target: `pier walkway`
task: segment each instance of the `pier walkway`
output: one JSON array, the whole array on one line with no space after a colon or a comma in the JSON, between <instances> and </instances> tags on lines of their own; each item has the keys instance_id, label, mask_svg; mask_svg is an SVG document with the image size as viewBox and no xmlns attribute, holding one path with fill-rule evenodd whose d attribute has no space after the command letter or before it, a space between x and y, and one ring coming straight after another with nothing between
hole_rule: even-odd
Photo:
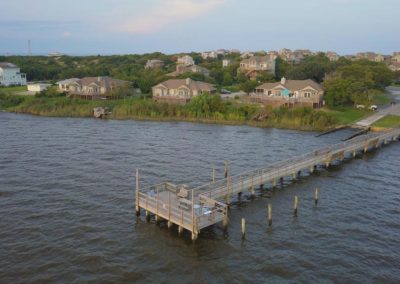
<instances>
[{"instance_id":1,"label":"pier walkway","mask_svg":"<svg viewBox=\"0 0 400 284\"><path fill-rule=\"evenodd\" d=\"M384 132L374 133L354 138L350 140L312 151L306 154L272 164L262 168L253 170L232 176L216 181L191 189L184 185L177 185L167 182L144 188L140 188L139 181L139 171L136 172L136 198L135 208L138 215L141 209L145 210L147 219L153 213L157 222L162 219L166 220L169 228L175 223L178 227L179 234L185 229L191 232L193 240L197 239L198 235L202 229L222 221L225 227L228 222L228 205L234 196L247 191L254 196L256 188L270 187L274 188L279 181L286 177L297 178L302 171L312 173L320 166L328 167L335 161L343 161L345 157L355 157L358 152L366 152L372 148L378 148L382 145L398 140L400 135L400 129L393 129Z\"/></svg>"}]
</instances>

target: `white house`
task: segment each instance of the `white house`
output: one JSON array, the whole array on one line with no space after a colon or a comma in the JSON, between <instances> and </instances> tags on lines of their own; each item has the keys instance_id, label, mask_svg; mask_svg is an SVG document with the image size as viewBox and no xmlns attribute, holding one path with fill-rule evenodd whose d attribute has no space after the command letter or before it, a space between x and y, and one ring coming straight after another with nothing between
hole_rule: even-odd
<instances>
[{"instance_id":1,"label":"white house","mask_svg":"<svg viewBox=\"0 0 400 284\"><path fill-rule=\"evenodd\" d=\"M26 74L20 72L20 68L19 68L15 65L11 63L5 62L0 62L0 86L26 85L27 84L26 79Z\"/></svg>"}]
</instances>

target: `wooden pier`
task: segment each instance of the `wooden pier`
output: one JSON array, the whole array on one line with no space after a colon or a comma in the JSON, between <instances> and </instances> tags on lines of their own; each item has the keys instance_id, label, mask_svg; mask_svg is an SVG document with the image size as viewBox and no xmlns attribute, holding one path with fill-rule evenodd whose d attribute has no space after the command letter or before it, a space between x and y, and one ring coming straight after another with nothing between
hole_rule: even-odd
<instances>
[{"instance_id":1,"label":"wooden pier","mask_svg":"<svg viewBox=\"0 0 400 284\"><path fill-rule=\"evenodd\" d=\"M255 188L274 188L280 180L286 177L296 179L302 171L312 173L320 166L329 167L332 163L343 161L345 157L354 158L358 152L366 152L372 148L378 148L382 145L398 140L400 135L400 129L393 129L388 131L360 136L350 140L312 151L312 152L258 169L231 176L227 174L226 178L208 183L198 187L189 189L186 185L177 185L167 182L141 189L139 182L139 171L136 172L136 199L135 208L138 215L141 209L145 210L147 217L153 214L157 222L163 219L167 221L169 229L173 224L178 226L179 234L185 229L191 232L192 239L195 240L202 229L222 221L225 227L228 223L228 205L236 195L248 191L251 195L255 195Z\"/></svg>"}]
</instances>

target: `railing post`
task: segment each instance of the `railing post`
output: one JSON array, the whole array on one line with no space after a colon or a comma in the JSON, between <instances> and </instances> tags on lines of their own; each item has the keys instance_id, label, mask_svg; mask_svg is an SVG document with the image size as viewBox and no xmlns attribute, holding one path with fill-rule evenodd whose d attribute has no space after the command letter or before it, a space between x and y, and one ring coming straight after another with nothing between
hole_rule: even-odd
<instances>
[{"instance_id":1,"label":"railing post","mask_svg":"<svg viewBox=\"0 0 400 284\"><path fill-rule=\"evenodd\" d=\"M158 222L159 218L158 213L158 209L159 205L158 207L159 199L159 189L157 185L156 190L156 212L155 221Z\"/></svg>"}]
</instances>

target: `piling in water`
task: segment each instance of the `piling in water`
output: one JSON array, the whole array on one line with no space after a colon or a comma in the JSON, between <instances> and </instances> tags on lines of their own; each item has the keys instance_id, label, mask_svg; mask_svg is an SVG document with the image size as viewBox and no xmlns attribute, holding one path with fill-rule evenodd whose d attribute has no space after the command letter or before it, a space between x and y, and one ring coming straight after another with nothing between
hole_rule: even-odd
<instances>
[{"instance_id":1,"label":"piling in water","mask_svg":"<svg viewBox=\"0 0 400 284\"><path fill-rule=\"evenodd\" d=\"M242 218L241 221L241 227L242 235L242 239L245 239L245 218Z\"/></svg>"},{"instance_id":2,"label":"piling in water","mask_svg":"<svg viewBox=\"0 0 400 284\"><path fill-rule=\"evenodd\" d=\"M315 193L315 206L319 205L318 204L318 196L319 192L318 188L316 188Z\"/></svg>"},{"instance_id":3,"label":"piling in water","mask_svg":"<svg viewBox=\"0 0 400 284\"><path fill-rule=\"evenodd\" d=\"M298 199L297 194L294 198L294 216L298 217L297 216L298 208Z\"/></svg>"},{"instance_id":4,"label":"piling in water","mask_svg":"<svg viewBox=\"0 0 400 284\"><path fill-rule=\"evenodd\" d=\"M270 204L268 204L268 223L270 227L272 224L272 205Z\"/></svg>"}]
</instances>

